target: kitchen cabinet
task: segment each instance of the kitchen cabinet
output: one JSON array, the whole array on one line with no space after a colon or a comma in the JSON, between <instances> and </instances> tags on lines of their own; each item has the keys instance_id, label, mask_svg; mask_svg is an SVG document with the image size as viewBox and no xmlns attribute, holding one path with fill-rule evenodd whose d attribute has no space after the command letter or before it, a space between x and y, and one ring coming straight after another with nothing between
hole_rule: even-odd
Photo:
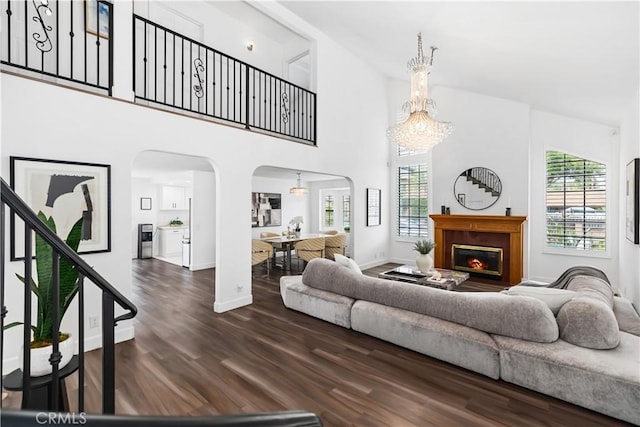
<instances>
[{"instance_id":1,"label":"kitchen cabinet","mask_svg":"<svg viewBox=\"0 0 640 427\"><path fill-rule=\"evenodd\" d=\"M182 227L161 227L159 230L159 248L160 256L166 257L170 257L182 254L182 243L184 234L188 233L188 228Z\"/></svg>"},{"instance_id":2,"label":"kitchen cabinet","mask_svg":"<svg viewBox=\"0 0 640 427\"><path fill-rule=\"evenodd\" d=\"M186 190L184 187L174 186L162 186L162 197L161 210L187 210L186 195Z\"/></svg>"}]
</instances>

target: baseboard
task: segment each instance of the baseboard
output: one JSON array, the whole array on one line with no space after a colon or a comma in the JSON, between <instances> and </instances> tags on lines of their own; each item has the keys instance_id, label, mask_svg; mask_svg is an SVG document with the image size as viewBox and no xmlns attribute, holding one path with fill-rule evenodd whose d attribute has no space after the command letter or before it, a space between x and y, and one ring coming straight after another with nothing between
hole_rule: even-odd
<instances>
[{"instance_id":1,"label":"baseboard","mask_svg":"<svg viewBox=\"0 0 640 427\"><path fill-rule=\"evenodd\" d=\"M115 343L127 341L134 338L134 326L129 327L120 329L116 329L115 334ZM102 347L102 334L90 337L85 340L85 352L96 349ZM78 351L76 342L76 347L75 351Z\"/></svg>"},{"instance_id":2,"label":"baseboard","mask_svg":"<svg viewBox=\"0 0 640 427\"><path fill-rule=\"evenodd\" d=\"M115 342L118 343L130 340L134 338L134 326L115 330ZM2 375L5 375L17 369L22 368L19 364L19 357L15 356L3 360L3 370ZM90 337L85 340L85 352L100 348L102 345L102 335ZM78 354L78 344L76 339L74 350L74 354Z\"/></svg>"},{"instance_id":3,"label":"baseboard","mask_svg":"<svg viewBox=\"0 0 640 427\"><path fill-rule=\"evenodd\" d=\"M384 259L382 260L378 260L362 264L359 264L360 269L363 270L376 267L387 263L391 261Z\"/></svg>"},{"instance_id":4,"label":"baseboard","mask_svg":"<svg viewBox=\"0 0 640 427\"><path fill-rule=\"evenodd\" d=\"M253 300L252 295L248 295L243 297L233 300L225 302L219 303L221 302L214 302L214 312L221 313L238 308L248 305L252 304Z\"/></svg>"},{"instance_id":5,"label":"baseboard","mask_svg":"<svg viewBox=\"0 0 640 427\"><path fill-rule=\"evenodd\" d=\"M192 264L189 268L190 271L196 271L201 270L215 268L217 263L213 262L208 262L210 263L203 263L195 265Z\"/></svg>"}]
</instances>

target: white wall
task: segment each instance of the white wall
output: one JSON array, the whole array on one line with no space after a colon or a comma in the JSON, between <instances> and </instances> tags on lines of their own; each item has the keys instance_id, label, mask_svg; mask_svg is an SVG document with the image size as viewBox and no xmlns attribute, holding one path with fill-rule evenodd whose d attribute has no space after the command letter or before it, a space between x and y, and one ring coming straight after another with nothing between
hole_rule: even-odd
<instances>
[{"instance_id":1,"label":"white wall","mask_svg":"<svg viewBox=\"0 0 640 427\"><path fill-rule=\"evenodd\" d=\"M236 58L277 76L282 76L285 46L274 40L267 34L263 33L248 25L243 21L241 16L234 16L234 12L225 10L224 3L217 8L215 2L209 4L199 1L183 1L161 2L144 0L134 2L136 13L168 28L182 33L183 29L174 27L182 21L190 22L202 28L202 38L189 34L185 34L218 51ZM285 47L290 57L292 46L296 46L299 54L308 48L309 42L292 41ZM246 47L249 41L253 41L254 47L251 52Z\"/></svg>"},{"instance_id":2,"label":"white wall","mask_svg":"<svg viewBox=\"0 0 640 427\"><path fill-rule=\"evenodd\" d=\"M531 114L531 208L529 218L531 239L528 251L530 263L530 278L536 280L553 281L567 268L577 265L589 265L603 270L614 284L619 282L618 266L619 216L615 212L621 211L618 182L619 172L618 136L614 134L613 129L607 126L534 110ZM590 160L605 164L607 168L607 251L604 255L593 252L586 252L570 249L563 250L547 248L545 244L546 184L546 151L551 149L564 152Z\"/></svg>"},{"instance_id":3,"label":"white wall","mask_svg":"<svg viewBox=\"0 0 640 427\"><path fill-rule=\"evenodd\" d=\"M619 275L619 284L623 289L624 294L633 301L637 311L640 311L640 245L635 245L625 237L625 188L621 184L619 193L621 202L620 217L619 257L618 261ZM637 91L629 104L628 111L620 129L620 169L619 176L620 182L625 182L625 167L632 159L640 157L640 134L639 130L640 102L640 97Z\"/></svg>"},{"instance_id":4,"label":"white wall","mask_svg":"<svg viewBox=\"0 0 640 427\"><path fill-rule=\"evenodd\" d=\"M193 171L193 187L191 221L191 264L190 269L192 271L215 267L216 251L215 239L216 229L216 177L213 172Z\"/></svg>"}]
</instances>

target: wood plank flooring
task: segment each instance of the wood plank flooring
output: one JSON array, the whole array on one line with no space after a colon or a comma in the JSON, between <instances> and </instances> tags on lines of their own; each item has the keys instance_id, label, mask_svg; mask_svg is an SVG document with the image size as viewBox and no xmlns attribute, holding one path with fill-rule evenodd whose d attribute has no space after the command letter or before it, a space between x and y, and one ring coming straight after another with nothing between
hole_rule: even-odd
<instances>
[{"instance_id":1,"label":"wood plank flooring","mask_svg":"<svg viewBox=\"0 0 640 427\"><path fill-rule=\"evenodd\" d=\"M272 271L269 278L253 279L253 305L221 314L212 312L214 285L213 270L193 272L159 260L134 260L133 299L140 311L134 320L136 339L117 345L116 412L121 414L194 415L303 409L319 414L326 426L421 426L621 426L627 424L568 403L501 381L494 380L357 332L340 327L285 308L279 294L280 271ZM99 412L100 350L87 353L86 412ZM73 374L68 383L73 408L77 389L77 376ZM19 393L10 393L3 406L19 406ZM393 268L392 263L364 272L374 277L379 270ZM486 290L483 285L470 283L470 290Z\"/></svg>"}]
</instances>

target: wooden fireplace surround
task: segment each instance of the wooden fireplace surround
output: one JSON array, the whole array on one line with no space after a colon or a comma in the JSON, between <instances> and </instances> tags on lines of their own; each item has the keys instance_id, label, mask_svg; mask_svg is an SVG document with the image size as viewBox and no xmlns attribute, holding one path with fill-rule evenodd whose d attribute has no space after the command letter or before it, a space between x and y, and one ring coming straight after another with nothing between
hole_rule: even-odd
<instances>
[{"instance_id":1,"label":"wooden fireplace surround","mask_svg":"<svg viewBox=\"0 0 640 427\"><path fill-rule=\"evenodd\" d=\"M523 275L523 234L526 216L463 215L449 215L434 214L430 215L434 222L434 241L436 245L434 251L434 266L438 268L448 268L447 265L451 263L451 239L447 238L457 232L488 233L497 238L503 238L506 244L508 238L508 247L504 247L505 255L503 283L516 284L521 282ZM469 243L462 241L458 241L454 243Z\"/></svg>"}]
</instances>

